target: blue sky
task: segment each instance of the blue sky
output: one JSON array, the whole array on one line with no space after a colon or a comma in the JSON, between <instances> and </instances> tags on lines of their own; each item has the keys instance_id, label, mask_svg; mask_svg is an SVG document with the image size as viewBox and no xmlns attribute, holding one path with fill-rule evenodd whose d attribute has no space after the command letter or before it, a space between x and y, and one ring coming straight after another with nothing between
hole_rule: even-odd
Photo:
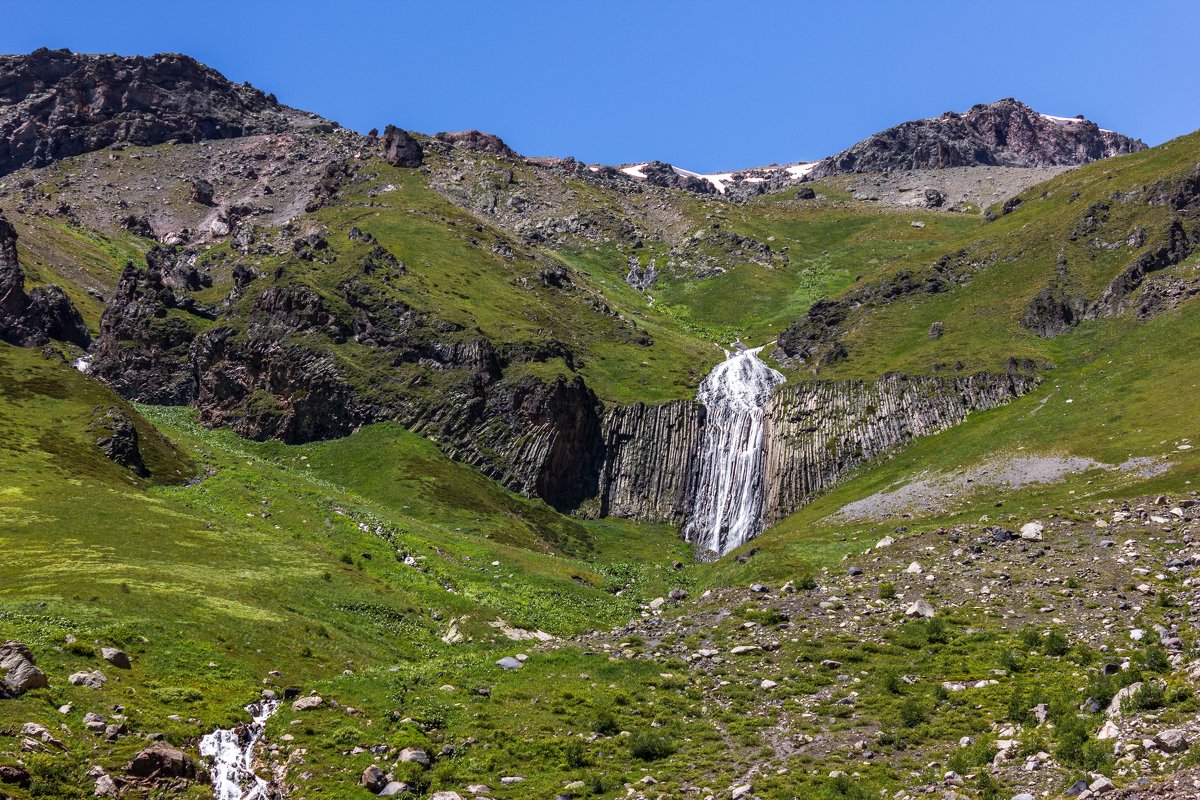
<instances>
[{"instance_id":1,"label":"blue sky","mask_svg":"<svg viewBox=\"0 0 1200 800\"><path fill-rule=\"evenodd\" d=\"M820 158L897 122L1012 96L1052 115L1083 115L1153 145L1200 127L1200 50L1193 41L1200 28L1200 3L1195 0L1074 0L790 2L646 0L396 2L205 0L201 2L5 2L0 52L26 52L40 46L127 54L171 51L191 54L239 81L249 81L287 102L363 131L390 123L421 132L478 128L499 134L521 153L612 163L659 159L702 171Z\"/></svg>"}]
</instances>

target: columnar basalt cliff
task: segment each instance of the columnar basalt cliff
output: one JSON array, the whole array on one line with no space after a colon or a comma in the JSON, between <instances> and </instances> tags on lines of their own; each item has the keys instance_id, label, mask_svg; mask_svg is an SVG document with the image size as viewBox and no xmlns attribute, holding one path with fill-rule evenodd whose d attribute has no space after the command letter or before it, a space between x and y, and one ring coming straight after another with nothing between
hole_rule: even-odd
<instances>
[{"instance_id":1,"label":"columnar basalt cliff","mask_svg":"<svg viewBox=\"0 0 1200 800\"><path fill-rule=\"evenodd\" d=\"M599 515L678 524L686 516L694 486L705 414L704 406L692 401L676 401L657 405L638 404L612 407L605 415L603 425L604 461L598 478Z\"/></svg>"},{"instance_id":2,"label":"columnar basalt cliff","mask_svg":"<svg viewBox=\"0 0 1200 800\"><path fill-rule=\"evenodd\" d=\"M918 437L933 434L961 423L969 413L999 406L1031 390L1038 379L1021 374L982 373L958 378L887 376L876 381L815 381L786 385L778 389L767 410L765 519L770 525L845 479L853 470Z\"/></svg>"}]
</instances>

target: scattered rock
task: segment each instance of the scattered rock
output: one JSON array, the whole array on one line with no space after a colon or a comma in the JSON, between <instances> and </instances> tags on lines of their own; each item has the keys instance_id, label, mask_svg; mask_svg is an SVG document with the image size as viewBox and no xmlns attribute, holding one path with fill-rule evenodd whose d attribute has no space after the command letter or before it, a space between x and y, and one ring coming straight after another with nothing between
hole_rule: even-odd
<instances>
[{"instance_id":1,"label":"scattered rock","mask_svg":"<svg viewBox=\"0 0 1200 800\"><path fill-rule=\"evenodd\" d=\"M117 648L103 647L101 653L103 659L114 666L120 669L131 669L131 662L129 656L123 651Z\"/></svg>"},{"instance_id":2,"label":"scattered rock","mask_svg":"<svg viewBox=\"0 0 1200 800\"><path fill-rule=\"evenodd\" d=\"M294 711L305 711L315 709L323 705L324 702L322 697L316 695L312 695L297 699L293 702L292 707Z\"/></svg>"},{"instance_id":3,"label":"scattered rock","mask_svg":"<svg viewBox=\"0 0 1200 800\"><path fill-rule=\"evenodd\" d=\"M372 764L361 773L359 784L373 793L378 794L388 785L387 775L379 766Z\"/></svg>"},{"instance_id":4,"label":"scattered rock","mask_svg":"<svg viewBox=\"0 0 1200 800\"><path fill-rule=\"evenodd\" d=\"M86 672L82 671L71 674L68 678L68 682L76 686L82 686L94 689L101 689L107 681L106 676L98 670L90 672Z\"/></svg>"}]
</instances>

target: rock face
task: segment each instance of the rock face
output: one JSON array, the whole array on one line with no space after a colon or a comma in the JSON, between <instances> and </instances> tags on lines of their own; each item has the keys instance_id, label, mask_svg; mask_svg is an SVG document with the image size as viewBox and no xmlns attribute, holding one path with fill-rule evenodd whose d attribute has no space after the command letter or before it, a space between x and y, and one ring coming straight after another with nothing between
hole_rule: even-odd
<instances>
[{"instance_id":1,"label":"rock face","mask_svg":"<svg viewBox=\"0 0 1200 800\"><path fill-rule=\"evenodd\" d=\"M139 270L132 264L127 265L101 319L100 332L90 373L106 382L127 398L152 404L187 405L196 397L195 381L188 364L189 349L195 336L195 328L182 315L168 316L178 305L175 296L164 280L161 268L151 259L149 270Z\"/></svg>"},{"instance_id":2,"label":"rock face","mask_svg":"<svg viewBox=\"0 0 1200 800\"><path fill-rule=\"evenodd\" d=\"M40 286L26 293L24 286L24 274L18 261L17 232L0 211L0 341L27 347L41 346L53 339L70 342L85 348L90 344L90 337L81 316L62 289L55 285Z\"/></svg>"},{"instance_id":3,"label":"rock face","mask_svg":"<svg viewBox=\"0 0 1200 800\"><path fill-rule=\"evenodd\" d=\"M28 55L0 57L0 176L26 165L35 167L119 143L154 145L170 141L193 142L262 133L282 132L295 127L332 124L279 104L273 97L247 85L234 84L219 73L184 55L166 54L144 57L75 54L69 51L40 49Z\"/></svg>"},{"instance_id":4,"label":"rock face","mask_svg":"<svg viewBox=\"0 0 1200 800\"><path fill-rule=\"evenodd\" d=\"M886 172L982 165L1028 167L1074 166L1113 156L1142 150L1146 147L1142 142L1102 128L1082 118L1055 118L1040 114L1019 101L1010 98L989 104L980 104L961 114L949 112L936 119L909 121L878 133L819 163L809 174L814 179L842 173Z\"/></svg>"},{"instance_id":5,"label":"rock face","mask_svg":"<svg viewBox=\"0 0 1200 800\"><path fill-rule=\"evenodd\" d=\"M704 407L693 401L677 401L658 405L639 404L613 407L606 412L603 422L604 461L600 473L598 490L600 515L670 523L682 521L689 508L689 493L695 480L701 435L705 419Z\"/></svg>"},{"instance_id":6,"label":"rock face","mask_svg":"<svg viewBox=\"0 0 1200 800\"><path fill-rule=\"evenodd\" d=\"M31 650L21 642L7 641L0 645L0 671L4 676L0 681L0 697L20 695L29 690L47 686L48 682L45 673L36 667L36 662Z\"/></svg>"},{"instance_id":7,"label":"rock face","mask_svg":"<svg viewBox=\"0 0 1200 800\"><path fill-rule=\"evenodd\" d=\"M921 436L932 434L960 423L968 413L1000 405L1034 388L1037 379L1018 374L1002 375L983 373L965 377L886 377L874 382L850 381L839 382L821 381L787 384L778 389L767 410L765 519L770 525L842 480L853 470L884 453Z\"/></svg>"}]
</instances>

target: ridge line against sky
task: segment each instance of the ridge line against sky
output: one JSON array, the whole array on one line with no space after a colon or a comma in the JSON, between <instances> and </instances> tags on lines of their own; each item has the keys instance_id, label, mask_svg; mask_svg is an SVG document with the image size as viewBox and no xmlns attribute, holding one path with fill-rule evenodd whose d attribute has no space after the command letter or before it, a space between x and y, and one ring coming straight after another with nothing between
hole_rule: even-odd
<instances>
[{"instance_id":1,"label":"ridge line against sky","mask_svg":"<svg viewBox=\"0 0 1200 800\"><path fill-rule=\"evenodd\" d=\"M391 123L424 133L475 128L499 134L517 151L530 156L573 156L582 161L615 164L659 159L702 173L819 159L894 124L1012 96L1047 114L1088 117L1102 126L1155 144L1200 128L1200 110L1193 78L1200 70L1200 51L1173 34L1200 29L1200 1L1146 0L1135 7L1113 0L1011 0L1001 6L936 0L907 3L867 0L841 3L680 1L567 3L532 0L389 5L211 0L202 4L136 1L101 4L69 1L14 6L0 35L0 52L20 53L43 47L127 54L185 52L238 81L248 81L286 103L361 131Z\"/></svg>"}]
</instances>

